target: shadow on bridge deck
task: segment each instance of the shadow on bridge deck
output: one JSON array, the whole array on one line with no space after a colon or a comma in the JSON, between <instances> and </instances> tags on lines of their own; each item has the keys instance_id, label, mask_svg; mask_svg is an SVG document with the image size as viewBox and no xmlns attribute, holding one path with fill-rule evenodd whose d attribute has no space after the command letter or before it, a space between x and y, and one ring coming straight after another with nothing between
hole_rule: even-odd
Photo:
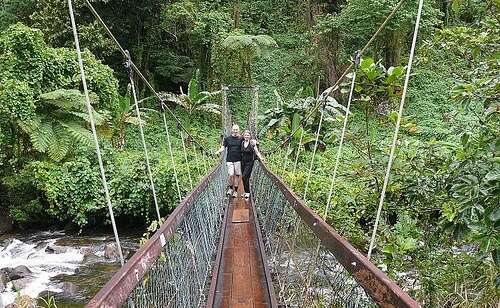
<instances>
[{"instance_id":1,"label":"shadow on bridge deck","mask_svg":"<svg viewBox=\"0 0 500 308\"><path fill-rule=\"evenodd\" d=\"M271 307L271 295L272 291L269 291L272 287L266 278L266 268L264 264L259 243L259 235L257 231L253 209L251 201L245 201L242 197L231 199L227 213L225 224L224 241L220 249L218 259L220 263L215 265L213 282L216 281L216 285L212 289L213 293L207 307L215 307L219 308L234 307L248 307L250 308Z\"/></svg>"}]
</instances>

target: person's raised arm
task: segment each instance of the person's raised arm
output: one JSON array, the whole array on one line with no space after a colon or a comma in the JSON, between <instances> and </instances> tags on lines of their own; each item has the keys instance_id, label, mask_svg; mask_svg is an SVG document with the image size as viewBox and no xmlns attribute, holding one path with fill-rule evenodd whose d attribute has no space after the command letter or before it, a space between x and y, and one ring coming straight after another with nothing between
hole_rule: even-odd
<instances>
[{"instance_id":1,"label":"person's raised arm","mask_svg":"<svg viewBox=\"0 0 500 308\"><path fill-rule=\"evenodd\" d=\"M221 146L216 152L217 156L218 155L223 152L226 147L227 147L227 142L225 137L223 140L223 142Z\"/></svg>"},{"instance_id":2,"label":"person's raised arm","mask_svg":"<svg viewBox=\"0 0 500 308\"><path fill-rule=\"evenodd\" d=\"M256 140L254 138L252 141L251 139L251 144L253 147L255 153L259 159L260 160L264 159L263 158L257 146L258 145Z\"/></svg>"}]
</instances>

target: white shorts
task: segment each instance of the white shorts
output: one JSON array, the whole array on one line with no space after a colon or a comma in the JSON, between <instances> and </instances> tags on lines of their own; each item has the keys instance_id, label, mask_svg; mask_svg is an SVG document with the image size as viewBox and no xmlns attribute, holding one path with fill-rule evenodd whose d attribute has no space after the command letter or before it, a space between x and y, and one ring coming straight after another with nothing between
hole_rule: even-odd
<instances>
[{"instance_id":1,"label":"white shorts","mask_svg":"<svg viewBox=\"0 0 500 308\"><path fill-rule=\"evenodd\" d=\"M239 161L235 162L227 162L226 165L227 163L228 172L229 176L238 175L236 176L241 176L242 172L241 171L241 162Z\"/></svg>"}]
</instances>

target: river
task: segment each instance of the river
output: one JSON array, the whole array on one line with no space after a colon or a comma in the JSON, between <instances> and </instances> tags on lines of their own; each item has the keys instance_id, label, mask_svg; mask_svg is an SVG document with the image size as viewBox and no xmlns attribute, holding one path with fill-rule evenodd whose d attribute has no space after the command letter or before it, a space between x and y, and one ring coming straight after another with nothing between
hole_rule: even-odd
<instances>
[{"instance_id":1,"label":"river","mask_svg":"<svg viewBox=\"0 0 500 308\"><path fill-rule=\"evenodd\" d=\"M68 235L61 231L41 231L29 234L21 233L0 236L0 270L24 266L28 268L29 272L25 278L8 282L0 294L0 308L5 307L14 302L16 296L26 295L32 298L39 298L39 303L43 303L42 298L55 298L58 308L71 307L82 307L90 300L121 266L114 253L114 237L109 234L75 235ZM140 235L134 234L120 237L124 251L124 255L129 257L137 250Z\"/></svg>"}]
</instances>

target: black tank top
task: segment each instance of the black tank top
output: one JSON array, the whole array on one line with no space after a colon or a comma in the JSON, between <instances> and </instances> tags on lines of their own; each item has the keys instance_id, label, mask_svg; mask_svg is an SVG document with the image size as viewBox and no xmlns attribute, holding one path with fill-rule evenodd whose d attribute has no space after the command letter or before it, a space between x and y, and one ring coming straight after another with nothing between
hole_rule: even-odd
<instances>
[{"instance_id":1,"label":"black tank top","mask_svg":"<svg viewBox=\"0 0 500 308\"><path fill-rule=\"evenodd\" d=\"M256 156L254 146L249 142L247 147L245 147L245 142L244 140L241 144L242 161L247 163L252 162L256 159Z\"/></svg>"}]
</instances>

